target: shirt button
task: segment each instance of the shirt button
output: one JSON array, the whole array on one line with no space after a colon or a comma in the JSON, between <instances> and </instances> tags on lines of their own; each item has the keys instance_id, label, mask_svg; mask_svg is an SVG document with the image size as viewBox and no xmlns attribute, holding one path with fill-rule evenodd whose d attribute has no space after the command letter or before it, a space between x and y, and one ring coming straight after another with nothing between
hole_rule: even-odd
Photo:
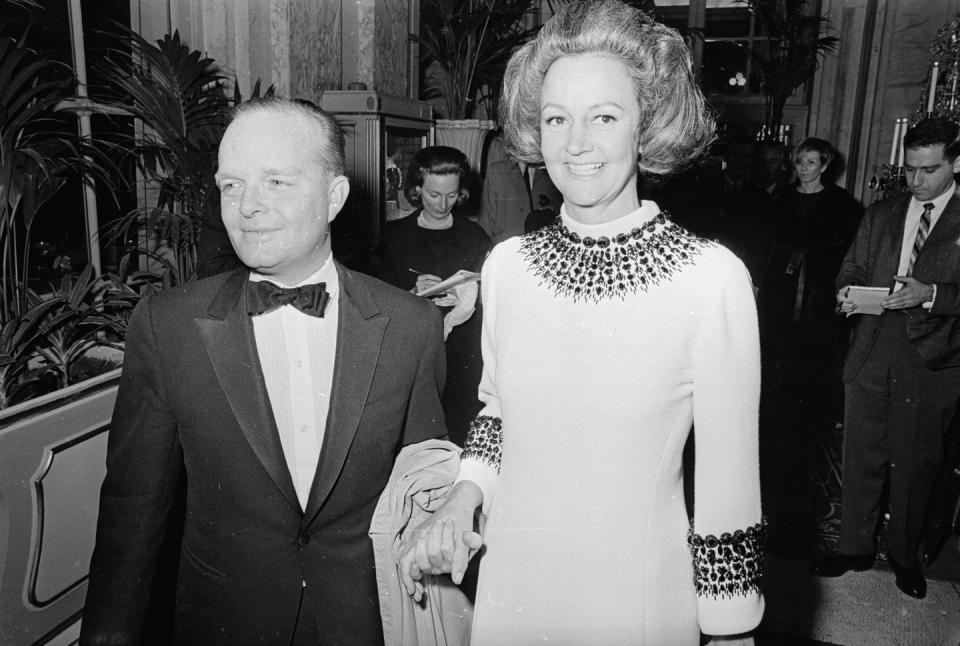
<instances>
[{"instance_id":1,"label":"shirt button","mask_svg":"<svg viewBox=\"0 0 960 646\"><path fill-rule=\"evenodd\" d=\"M297 541L296 542L297 546L301 548L305 548L309 544L310 540L309 534L304 534L297 537Z\"/></svg>"},{"instance_id":2,"label":"shirt button","mask_svg":"<svg viewBox=\"0 0 960 646\"><path fill-rule=\"evenodd\" d=\"M299 430L303 433L306 433L309 429L310 428L306 425L301 425Z\"/></svg>"},{"instance_id":3,"label":"shirt button","mask_svg":"<svg viewBox=\"0 0 960 646\"><path fill-rule=\"evenodd\" d=\"M303 361L301 360L297 360L296 363L296 367L298 368L302 368L303 366Z\"/></svg>"}]
</instances>

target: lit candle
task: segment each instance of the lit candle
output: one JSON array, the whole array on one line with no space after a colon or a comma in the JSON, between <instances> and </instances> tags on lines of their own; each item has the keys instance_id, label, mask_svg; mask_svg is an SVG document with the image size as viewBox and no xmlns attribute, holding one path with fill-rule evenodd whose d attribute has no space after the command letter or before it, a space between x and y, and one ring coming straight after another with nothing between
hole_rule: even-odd
<instances>
[{"instance_id":1,"label":"lit candle","mask_svg":"<svg viewBox=\"0 0 960 646\"><path fill-rule=\"evenodd\" d=\"M960 70L958 70L958 59L955 57L953 64L953 69L951 77L951 85L949 109L951 112L954 109L956 100L958 77L960 74ZM954 33L954 39L956 37Z\"/></svg>"},{"instance_id":2,"label":"lit candle","mask_svg":"<svg viewBox=\"0 0 960 646\"><path fill-rule=\"evenodd\" d=\"M933 112L935 100L937 82L939 70L939 62L934 62L931 72L930 88L929 93L927 107L927 112L928 114Z\"/></svg>"},{"instance_id":3,"label":"lit candle","mask_svg":"<svg viewBox=\"0 0 960 646\"><path fill-rule=\"evenodd\" d=\"M889 165L892 166L895 164L899 141L900 139L901 119L897 118L893 137L891 147L889 161Z\"/></svg>"},{"instance_id":4,"label":"lit candle","mask_svg":"<svg viewBox=\"0 0 960 646\"><path fill-rule=\"evenodd\" d=\"M902 168L904 164L904 153L903 140L906 134L908 127L908 119L903 117L899 141L898 161L897 165Z\"/></svg>"}]
</instances>

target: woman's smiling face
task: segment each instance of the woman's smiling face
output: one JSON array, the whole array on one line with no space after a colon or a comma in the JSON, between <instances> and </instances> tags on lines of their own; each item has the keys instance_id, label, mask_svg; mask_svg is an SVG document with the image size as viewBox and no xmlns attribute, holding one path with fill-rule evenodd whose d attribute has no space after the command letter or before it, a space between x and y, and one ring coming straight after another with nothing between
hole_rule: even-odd
<instances>
[{"instance_id":1,"label":"woman's smiling face","mask_svg":"<svg viewBox=\"0 0 960 646\"><path fill-rule=\"evenodd\" d=\"M623 63L612 58L594 54L561 57L551 65L545 77L541 93L541 152L549 175L563 196L567 215L583 223L600 223L618 218L639 208L636 186L640 108L632 79Z\"/></svg>"}]
</instances>

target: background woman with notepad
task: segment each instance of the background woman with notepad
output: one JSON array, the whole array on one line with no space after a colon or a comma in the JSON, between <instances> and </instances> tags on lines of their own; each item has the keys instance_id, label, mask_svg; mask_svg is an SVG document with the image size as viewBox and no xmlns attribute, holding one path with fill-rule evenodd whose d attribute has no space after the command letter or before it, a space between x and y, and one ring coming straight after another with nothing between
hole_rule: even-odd
<instances>
[{"instance_id":1,"label":"background woman with notepad","mask_svg":"<svg viewBox=\"0 0 960 646\"><path fill-rule=\"evenodd\" d=\"M431 146L418 151L409 165L404 183L407 200L418 209L403 219L388 222L383 232L379 265L376 274L383 280L408 291L420 293L461 270L478 272L491 246L489 238L479 226L456 211L468 198L471 173L466 155L453 147ZM442 400L451 441L462 446L469 423L480 408L477 396L481 365L480 346L481 316L478 311L476 282L432 298L445 317L447 336L447 380Z\"/></svg>"}]
</instances>

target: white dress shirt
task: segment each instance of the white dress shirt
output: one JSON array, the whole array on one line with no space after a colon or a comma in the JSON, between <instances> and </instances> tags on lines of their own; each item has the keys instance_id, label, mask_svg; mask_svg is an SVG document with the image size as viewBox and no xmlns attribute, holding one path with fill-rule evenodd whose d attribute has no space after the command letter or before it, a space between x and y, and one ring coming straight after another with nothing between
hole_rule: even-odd
<instances>
[{"instance_id":1,"label":"white dress shirt","mask_svg":"<svg viewBox=\"0 0 960 646\"><path fill-rule=\"evenodd\" d=\"M266 386L288 468L302 509L306 509L307 501L316 470L323 441L331 394L338 323L338 274L331 256L319 270L296 285L282 287L294 287L310 283L325 282L330 297L323 318L302 313L290 304L252 318L255 338ZM266 276L251 272L250 281L271 280Z\"/></svg>"},{"instance_id":2,"label":"white dress shirt","mask_svg":"<svg viewBox=\"0 0 960 646\"><path fill-rule=\"evenodd\" d=\"M923 211L925 202L920 202L914 196L909 203L905 223L897 275L905 275L907 270ZM927 235L929 238L947 203L956 190L956 183L952 182L949 188L941 195L927 202L933 203L934 207L930 215L930 224ZM894 291L901 289L903 284L898 282Z\"/></svg>"}]
</instances>

